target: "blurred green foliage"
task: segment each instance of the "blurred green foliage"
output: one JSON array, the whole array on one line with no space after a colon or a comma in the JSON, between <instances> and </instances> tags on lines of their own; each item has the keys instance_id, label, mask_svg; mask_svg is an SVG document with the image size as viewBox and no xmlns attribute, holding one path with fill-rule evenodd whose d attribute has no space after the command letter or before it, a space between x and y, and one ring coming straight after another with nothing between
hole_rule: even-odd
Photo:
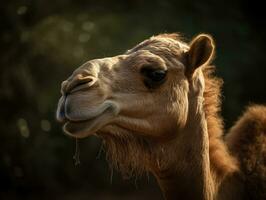
<instances>
[{"instance_id":1,"label":"blurred green foliage","mask_svg":"<svg viewBox=\"0 0 266 200\"><path fill-rule=\"evenodd\" d=\"M96 2L91 0L58 0L54 1L44 0L22 0L2 3L0 9L0 114L0 199L46 199L50 198L73 199L147 199L145 198L161 199L159 191L152 178L149 183L146 179L136 181L121 181L121 177L115 172L112 185L110 179L111 173L105 161L104 154L97 159L101 143L97 138L91 138L81 141L81 165L75 168L72 159L74 149L74 141L62 134L61 128L55 121L55 112L60 92L60 82L68 77L75 68L90 59L116 55L122 53L137 43L155 34L167 32L182 32L186 38L190 38L198 33L204 32L212 34L217 44L217 54L214 63L217 67L217 72L225 81L223 97L223 113L227 127L230 127L246 104L251 102L260 103L266 103L265 64L265 34L262 7L259 3L236 0L230 1L217 1L211 0L203 1L183 0L185 1L157 0L150 1L134 0L125 1L119 0L100 0Z\"/></svg>"}]
</instances>

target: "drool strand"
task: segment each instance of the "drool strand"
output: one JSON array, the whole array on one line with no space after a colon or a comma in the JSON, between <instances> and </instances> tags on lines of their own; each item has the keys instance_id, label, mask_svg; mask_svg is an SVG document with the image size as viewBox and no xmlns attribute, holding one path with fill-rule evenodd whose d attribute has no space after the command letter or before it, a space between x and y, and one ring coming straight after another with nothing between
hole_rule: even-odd
<instances>
[{"instance_id":1,"label":"drool strand","mask_svg":"<svg viewBox=\"0 0 266 200\"><path fill-rule=\"evenodd\" d=\"M75 153L73 157L73 158L75 161L75 166L79 165L80 163L80 150L78 138L76 138L75 142L76 140L75 147Z\"/></svg>"}]
</instances>

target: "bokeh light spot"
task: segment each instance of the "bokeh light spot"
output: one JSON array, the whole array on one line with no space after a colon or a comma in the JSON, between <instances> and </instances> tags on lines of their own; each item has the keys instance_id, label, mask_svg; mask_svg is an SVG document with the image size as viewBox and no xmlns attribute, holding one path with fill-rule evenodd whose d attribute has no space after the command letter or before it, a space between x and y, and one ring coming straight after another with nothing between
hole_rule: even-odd
<instances>
[{"instance_id":1,"label":"bokeh light spot","mask_svg":"<svg viewBox=\"0 0 266 200\"><path fill-rule=\"evenodd\" d=\"M90 22L91 21L87 21L82 24L82 29L86 31L90 31L93 30L94 26L94 23Z\"/></svg>"},{"instance_id":2,"label":"bokeh light spot","mask_svg":"<svg viewBox=\"0 0 266 200\"><path fill-rule=\"evenodd\" d=\"M24 15L27 11L28 10L27 6L20 6L17 10L17 14L20 15Z\"/></svg>"},{"instance_id":3,"label":"bokeh light spot","mask_svg":"<svg viewBox=\"0 0 266 200\"><path fill-rule=\"evenodd\" d=\"M27 122L25 119L21 118L19 120L18 118L17 124L20 131L21 136L27 138L30 136L30 133Z\"/></svg>"},{"instance_id":4,"label":"bokeh light spot","mask_svg":"<svg viewBox=\"0 0 266 200\"><path fill-rule=\"evenodd\" d=\"M50 121L43 119L45 120L41 120L41 129L44 131L49 132L51 129L51 125Z\"/></svg>"}]
</instances>

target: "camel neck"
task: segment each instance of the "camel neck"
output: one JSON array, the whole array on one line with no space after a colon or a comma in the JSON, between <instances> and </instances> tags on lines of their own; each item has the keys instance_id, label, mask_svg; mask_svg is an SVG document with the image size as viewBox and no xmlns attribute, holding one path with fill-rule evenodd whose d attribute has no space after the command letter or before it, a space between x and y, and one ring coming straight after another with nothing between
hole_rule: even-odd
<instances>
[{"instance_id":1,"label":"camel neck","mask_svg":"<svg viewBox=\"0 0 266 200\"><path fill-rule=\"evenodd\" d=\"M185 199L190 200L213 200L213 184L210 170L209 145L207 127L205 116L203 109L203 99L199 98L190 103L190 108L188 116L188 123L178 138L176 143L171 144L169 151L176 151L170 153L175 156L175 163L163 169L157 168L154 173L163 192L167 200Z\"/></svg>"}]
</instances>

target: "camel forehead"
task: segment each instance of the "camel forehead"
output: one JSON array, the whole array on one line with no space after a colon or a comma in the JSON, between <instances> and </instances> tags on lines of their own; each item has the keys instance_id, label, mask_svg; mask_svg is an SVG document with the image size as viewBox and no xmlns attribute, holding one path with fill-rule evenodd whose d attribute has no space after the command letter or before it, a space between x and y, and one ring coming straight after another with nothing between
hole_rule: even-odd
<instances>
[{"instance_id":1,"label":"camel forehead","mask_svg":"<svg viewBox=\"0 0 266 200\"><path fill-rule=\"evenodd\" d=\"M180 40L178 34L162 34L157 36L153 36L149 39L145 40L126 52L127 60L129 60L131 64L136 63L140 66L146 63L154 64L161 67L165 69L169 68L180 69L184 69L183 61L184 57L184 52L188 51L189 47L186 43Z\"/></svg>"},{"instance_id":2,"label":"camel forehead","mask_svg":"<svg viewBox=\"0 0 266 200\"><path fill-rule=\"evenodd\" d=\"M126 54L130 54L139 50L148 50L153 51L160 54L167 53L168 51L168 53L172 52L173 54L177 54L179 53L188 51L189 47L186 43L180 40L178 35L176 34L163 34L156 36L152 36L152 37L138 44L134 47L126 52Z\"/></svg>"}]
</instances>

